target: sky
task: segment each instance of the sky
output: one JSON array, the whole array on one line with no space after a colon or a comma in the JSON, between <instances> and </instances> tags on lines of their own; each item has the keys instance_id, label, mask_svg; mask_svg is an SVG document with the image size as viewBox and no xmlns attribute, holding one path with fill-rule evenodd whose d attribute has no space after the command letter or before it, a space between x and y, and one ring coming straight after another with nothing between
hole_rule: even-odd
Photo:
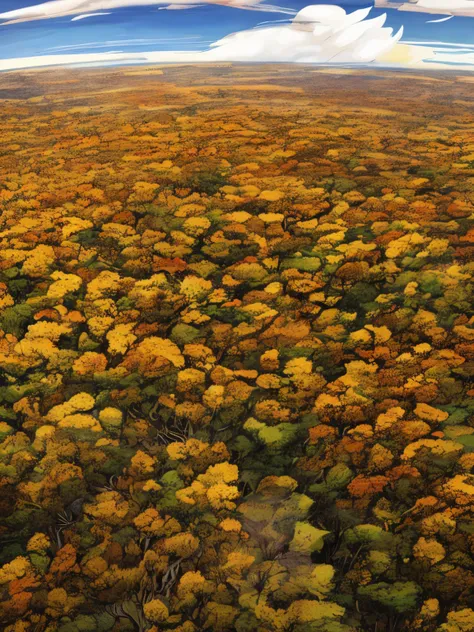
<instances>
[{"instance_id":1,"label":"sky","mask_svg":"<svg viewBox=\"0 0 474 632\"><path fill-rule=\"evenodd\" d=\"M355 0L310 4L311 0L275 0L55 0L44 3L33 0L0 0L0 70L58 65L101 65L131 63L202 62L232 61L237 62L290 62L395 67L462 69L474 70L474 0L412 0L408 3L385 0Z\"/></svg>"}]
</instances>

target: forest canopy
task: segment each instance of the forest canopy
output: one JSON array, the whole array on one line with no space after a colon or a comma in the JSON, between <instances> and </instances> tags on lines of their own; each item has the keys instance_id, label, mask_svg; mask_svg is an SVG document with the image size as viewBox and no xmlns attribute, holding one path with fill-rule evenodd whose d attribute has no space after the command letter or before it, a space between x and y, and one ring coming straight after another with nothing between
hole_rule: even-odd
<instances>
[{"instance_id":1,"label":"forest canopy","mask_svg":"<svg viewBox=\"0 0 474 632\"><path fill-rule=\"evenodd\" d=\"M328 74L269 67L221 69L167 68L162 76L121 70L15 74L6 79L15 97L3 99L1 112L0 263L0 619L6 632L403 632L469 632L474 627L474 412L472 379L474 364L474 130L467 99L470 83L445 79L427 96L422 79L378 73Z\"/></svg>"}]
</instances>

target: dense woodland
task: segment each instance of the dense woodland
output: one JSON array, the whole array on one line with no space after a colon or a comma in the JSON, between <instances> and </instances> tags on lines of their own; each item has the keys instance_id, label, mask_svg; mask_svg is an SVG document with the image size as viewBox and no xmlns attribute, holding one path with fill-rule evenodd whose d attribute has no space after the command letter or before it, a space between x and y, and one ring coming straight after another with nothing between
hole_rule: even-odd
<instances>
[{"instance_id":1,"label":"dense woodland","mask_svg":"<svg viewBox=\"0 0 474 632\"><path fill-rule=\"evenodd\" d=\"M474 125L471 77L284 68L286 67L214 68L79 70L14 73L0 77L0 136L0 618L4 632L471 632L474 628L474 288Z\"/></svg>"}]
</instances>

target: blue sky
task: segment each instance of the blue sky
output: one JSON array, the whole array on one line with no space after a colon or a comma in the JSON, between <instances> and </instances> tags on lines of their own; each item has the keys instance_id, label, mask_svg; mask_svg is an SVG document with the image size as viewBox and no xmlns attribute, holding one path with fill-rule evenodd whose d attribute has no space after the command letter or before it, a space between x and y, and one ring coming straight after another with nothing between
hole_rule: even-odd
<instances>
[{"instance_id":1,"label":"blue sky","mask_svg":"<svg viewBox=\"0 0 474 632\"><path fill-rule=\"evenodd\" d=\"M5 25L6 19L1 20L0 61L15 58L82 53L135 53L145 51L201 51L207 49L209 44L232 33L253 29L263 22L285 20L291 21L293 16L265 10L266 2L257 1L258 10L248 10L213 4L179 10L159 10L159 6L132 6L110 9L106 6L108 0L103 0L104 7L99 11L109 13L75 20L71 14L45 19L33 19ZM392 27L395 34L402 25L404 30L401 42L441 42L474 46L474 17L456 15L447 21L433 23L432 20L449 16L449 7L457 4L455 0L446 3L447 9L441 13L397 10L381 6L372 7L370 19L386 13L387 19L384 27ZM34 0L0 0L0 13L42 4ZM348 14L355 10L373 5L362 0L351 0L342 4L326 0L325 5L331 4L343 7ZM282 0L282 5L296 12L311 4L311 0ZM456 59L470 61L474 53L467 49L459 52ZM449 46L445 49L455 51L455 47ZM48 4L54 9L54 0ZM90 12L77 10L77 14ZM390 0L380 0L381 5ZM278 39L274 44L278 49ZM470 0L457 0L466 3ZM102 0L91 0L98 3Z\"/></svg>"}]
</instances>

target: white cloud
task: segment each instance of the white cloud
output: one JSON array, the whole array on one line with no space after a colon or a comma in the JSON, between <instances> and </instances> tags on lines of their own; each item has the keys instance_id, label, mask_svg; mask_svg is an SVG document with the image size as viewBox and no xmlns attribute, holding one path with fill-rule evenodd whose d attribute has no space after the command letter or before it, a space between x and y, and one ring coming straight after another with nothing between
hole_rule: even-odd
<instances>
[{"instance_id":1,"label":"white cloud","mask_svg":"<svg viewBox=\"0 0 474 632\"><path fill-rule=\"evenodd\" d=\"M164 5L175 9L179 6L186 8L192 8L196 6L196 0L173 0L172 4L167 0L50 0L40 4L0 13L0 19L5 20L2 25L14 24L19 22L32 21L78 15L89 14L127 7L142 6L155 6ZM205 0L205 4L212 4L223 5L243 9L283 13L294 15L295 11L287 8L261 4L263 0Z\"/></svg>"},{"instance_id":2,"label":"white cloud","mask_svg":"<svg viewBox=\"0 0 474 632\"><path fill-rule=\"evenodd\" d=\"M113 40L94 41L77 44L64 45L47 48L46 52L56 53L61 52L82 52L100 49L107 49L109 53L111 48L116 46L125 47L140 47L165 44L167 45L180 43L184 43L188 46L200 46L209 42L201 39L201 36L189 36L185 37L151 38L140 38Z\"/></svg>"},{"instance_id":3,"label":"white cloud","mask_svg":"<svg viewBox=\"0 0 474 632\"><path fill-rule=\"evenodd\" d=\"M429 45L430 46L450 47L460 47L474 49L474 44L462 44L453 42L435 41L429 41L417 40L415 41L404 41L405 44L411 44L425 46Z\"/></svg>"},{"instance_id":4,"label":"white cloud","mask_svg":"<svg viewBox=\"0 0 474 632\"><path fill-rule=\"evenodd\" d=\"M83 14L76 16L71 19L71 21L77 21L92 17L108 15L112 14L109 12L100 12L98 13L93 13Z\"/></svg>"},{"instance_id":5,"label":"white cloud","mask_svg":"<svg viewBox=\"0 0 474 632\"><path fill-rule=\"evenodd\" d=\"M242 31L228 36L211 45L211 50L203 54L210 61L248 61L318 63L349 63L364 64L374 62L385 55L395 46L402 36L402 29L394 35L393 29L384 27L386 14L372 19L366 19L371 9L361 9L349 14L341 7L330 5L311 5L301 10L291 23L267 28Z\"/></svg>"},{"instance_id":6,"label":"white cloud","mask_svg":"<svg viewBox=\"0 0 474 632\"><path fill-rule=\"evenodd\" d=\"M430 20L425 23L431 24L429 23L440 23L445 22L451 20L454 16L451 15L449 16L438 19Z\"/></svg>"},{"instance_id":7,"label":"white cloud","mask_svg":"<svg viewBox=\"0 0 474 632\"><path fill-rule=\"evenodd\" d=\"M187 63L254 62L374 65L381 66L426 68L441 67L446 63L455 64L467 69L474 69L474 51L454 49L436 42L401 42L402 29L395 34L391 28L385 27L385 14L369 20L370 8L358 10L348 15L341 7L330 5L312 5L301 10L291 22L237 32L213 43L208 50L196 51L154 51L139 53L105 52L85 53L80 50L65 53L58 50L56 54L27 58L0 60L0 70L53 66L58 65ZM120 46L119 40L107 44ZM430 44L439 44L434 50Z\"/></svg>"},{"instance_id":8,"label":"white cloud","mask_svg":"<svg viewBox=\"0 0 474 632\"><path fill-rule=\"evenodd\" d=\"M161 7L157 10L181 10L186 9L197 8L203 6L202 4L193 4L185 5L175 4L171 4L165 7Z\"/></svg>"},{"instance_id":9,"label":"white cloud","mask_svg":"<svg viewBox=\"0 0 474 632\"><path fill-rule=\"evenodd\" d=\"M474 17L474 0L411 0L408 2L399 2L391 0L375 0L375 6L396 9L402 11L419 12L452 16L457 16Z\"/></svg>"},{"instance_id":10,"label":"white cloud","mask_svg":"<svg viewBox=\"0 0 474 632\"><path fill-rule=\"evenodd\" d=\"M60 54L18 58L0 60L0 71L18 70L36 68L44 68L52 66L87 66L91 64L112 64L147 63L147 55L139 54L117 53L112 52L108 53L94 53Z\"/></svg>"}]
</instances>

